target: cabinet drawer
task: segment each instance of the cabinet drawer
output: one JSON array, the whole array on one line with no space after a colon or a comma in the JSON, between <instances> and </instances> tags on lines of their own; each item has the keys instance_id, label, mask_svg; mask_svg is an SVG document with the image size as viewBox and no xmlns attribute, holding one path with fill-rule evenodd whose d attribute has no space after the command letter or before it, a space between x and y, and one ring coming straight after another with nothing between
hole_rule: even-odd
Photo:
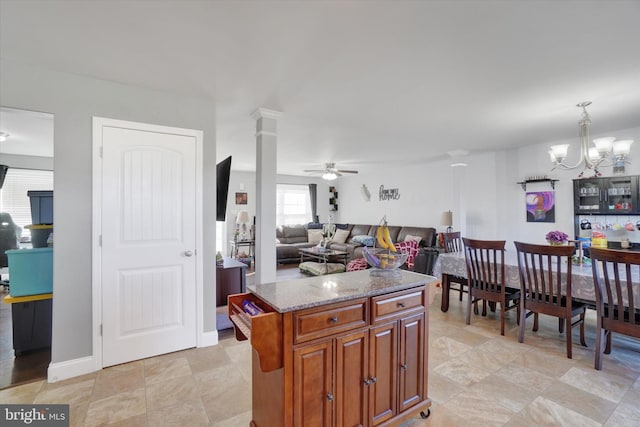
<instances>
[{"instance_id":1,"label":"cabinet drawer","mask_svg":"<svg viewBox=\"0 0 640 427\"><path fill-rule=\"evenodd\" d=\"M424 288L420 288L374 297L372 297L372 323L383 321L395 316L420 309L424 309L425 305L425 293Z\"/></svg>"},{"instance_id":2,"label":"cabinet drawer","mask_svg":"<svg viewBox=\"0 0 640 427\"><path fill-rule=\"evenodd\" d=\"M368 309L368 299L361 299L346 302L333 304L299 311L293 314L294 334L294 339L295 343L299 343L362 327L368 325L369 312Z\"/></svg>"}]
</instances>

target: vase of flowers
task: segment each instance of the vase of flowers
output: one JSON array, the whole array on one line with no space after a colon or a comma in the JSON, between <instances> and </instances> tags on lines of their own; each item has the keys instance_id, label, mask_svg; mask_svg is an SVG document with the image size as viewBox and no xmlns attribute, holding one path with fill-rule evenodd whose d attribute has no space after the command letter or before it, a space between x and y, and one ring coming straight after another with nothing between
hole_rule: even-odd
<instances>
[{"instance_id":1,"label":"vase of flowers","mask_svg":"<svg viewBox=\"0 0 640 427\"><path fill-rule=\"evenodd\" d=\"M555 246L564 245L568 242L569 238L569 236L565 233L561 231L551 231L545 235L545 237L548 243Z\"/></svg>"}]
</instances>

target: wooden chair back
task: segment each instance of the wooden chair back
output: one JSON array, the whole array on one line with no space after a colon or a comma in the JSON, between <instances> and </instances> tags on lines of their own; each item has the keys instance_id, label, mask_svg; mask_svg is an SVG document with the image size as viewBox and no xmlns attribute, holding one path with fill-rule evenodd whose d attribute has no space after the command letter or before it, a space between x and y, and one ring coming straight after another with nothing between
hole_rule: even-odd
<instances>
[{"instance_id":1,"label":"wooden chair back","mask_svg":"<svg viewBox=\"0 0 640 427\"><path fill-rule=\"evenodd\" d=\"M572 255L575 250L573 246L563 246L541 245L518 242L514 242L518 253L518 263L522 293L535 311L535 305L545 305L545 312L552 315L568 317L571 311L571 279ZM558 314L554 314L552 306L557 307ZM566 265L566 273L562 272L562 265Z\"/></svg>"},{"instance_id":2,"label":"wooden chair back","mask_svg":"<svg viewBox=\"0 0 640 427\"><path fill-rule=\"evenodd\" d=\"M609 353L611 349L611 331L634 337L640 338L640 252L603 249L591 247L590 252L595 290L598 332L595 369L602 369L602 353ZM607 338L606 349L603 349L602 339Z\"/></svg>"},{"instance_id":3,"label":"wooden chair back","mask_svg":"<svg viewBox=\"0 0 640 427\"><path fill-rule=\"evenodd\" d=\"M451 232L449 233L443 233L444 247L445 253L458 252L462 252L463 248L461 237L461 232Z\"/></svg>"},{"instance_id":4,"label":"wooden chair back","mask_svg":"<svg viewBox=\"0 0 640 427\"><path fill-rule=\"evenodd\" d=\"M467 267L467 275L469 286L482 293L495 293L499 294L505 292L504 282L505 272L504 263L505 241L491 241L463 238L465 258ZM480 298L491 300L497 300L489 296L479 295Z\"/></svg>"}]
</instances>

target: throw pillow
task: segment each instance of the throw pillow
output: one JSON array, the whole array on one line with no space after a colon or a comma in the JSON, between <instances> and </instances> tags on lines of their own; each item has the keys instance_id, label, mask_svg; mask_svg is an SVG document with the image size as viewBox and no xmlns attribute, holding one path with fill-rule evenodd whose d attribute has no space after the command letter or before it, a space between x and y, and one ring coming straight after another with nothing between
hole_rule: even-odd
<instances>
[{"instance_id":1,"label":"throw pillow","mask_svg":"<svg viewBox=\"0 0 640 427\"><path fill-rule=\"evenodd\" d=\"M420 236L418 236L407 234L404 240L405 242L410 241L414 241L418 243L419 244L422 239Z\"/></svg>"},{"instance_id":2,"label":"throw pillow","mask_svg":"<svg viewBox=\"0 0 640 427\"><path fill-rule=\"evenodd\" d=\"M345 243L351 231L347 230L337 229L332 239L332 242L341 243Z\"/></svg>"},{"instance_id":3,"label":"throw pillow","mask_svg":"<svg viewBox=\"0 0 640 427\"><path fill-rule=\"evenodd\" d=\"M324 224L320 223L311 222L307 224L307 229L322 229Z\"/></svg>"},{"instance_id":4,"label":"throw pillow","mask_svg":"<svg viewBox=\"0 0 640 427\"><path fill-rule=\"evenodd\" d=\"M364 246L373 247L374 245L375 238L373 236L363 235L357 235L352 238L353 243L358 243L364 245Z\"/></svg>"},{"instance_id":5,"label":"throw pillow","mask_svg":"<svg viewBox=\"0 0 640 427\"><path fill-rule=\"evenodd\" d=\"M308 231L308 242L314 244L320 243L321 242L323 237L322 232L322 230L312 229Z\"/></svg>"}]
</instances>

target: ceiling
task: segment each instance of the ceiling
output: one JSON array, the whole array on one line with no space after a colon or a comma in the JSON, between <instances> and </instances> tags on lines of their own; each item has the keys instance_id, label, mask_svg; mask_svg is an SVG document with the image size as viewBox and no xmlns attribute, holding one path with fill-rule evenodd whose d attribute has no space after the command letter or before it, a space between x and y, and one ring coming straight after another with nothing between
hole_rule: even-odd
<instances>
[{"instance_id":1,"label":"ceiling","mask_svg":"<svg viewBox=\"0 0 640 427\"><path fill-rule=\"evenodd\" d=\"M280 111L278 146L278 172L303 176L302 170L334 161L339 168L362 169L382 165L415 163L444 158L453 150L483 151L578 138L579 101L591 100L592 135L640 126L640 1L204 1L18 1L0 0L0 57L7 60L217 101L217 158L234 155L234 169L252 170L255 163L255 124L250 115L258 106Z\"/></svg>"}]
</instances>

